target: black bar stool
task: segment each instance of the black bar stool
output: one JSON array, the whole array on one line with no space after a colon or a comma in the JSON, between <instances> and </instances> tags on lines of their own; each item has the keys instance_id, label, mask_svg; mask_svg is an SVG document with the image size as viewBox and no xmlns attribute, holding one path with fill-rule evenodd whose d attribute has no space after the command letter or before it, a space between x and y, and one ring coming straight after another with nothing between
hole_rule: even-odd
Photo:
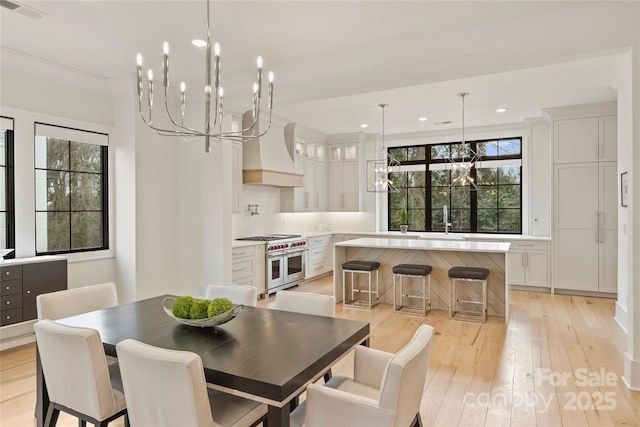
<instances>
[{"instance_id":1,"label":"black bar stool","mask_svg":"<svg viewBox=\"0 0 640 427\"><path fill-rule=\"evenodd\" d=\"M448 274L450 285L450 297L449 310L450 318L454 318L456 313L461 313L473 316L463 318L463 320L472 320L486 322L487 312L487 279L489 275L489 270L484 268L476 267L456 266L448 269ZM463 300L456 297L457 282L466 282L470 284L475 283L481 283L482 287L482 301L472 300ZM458 303L465 303L481 305L482 309L481 313L474 311L457 310Z\"/></svg>"},{"instance_id":2,"label":"black bar stool","mask_svg":"<svg viewBox=\"0 0 640 427\"><path fill-rule=\"evenodd\" d=\"M378 284L378 271L380 264L379 262L354 260L342 263L343 277L343 306L363 307L370 308L379 303ZM362 289L356 288L356 284L354 280L354 273L364 274L368 274L368 289ZM350 303L347 303L346 295L347 289L346 273L351 273L351 298ZM368 298L366 301L362 299L355 299L355 293L360 294L367 294ZM375 292L372 288L372 271L376 273ZM373 300L373 295L375 295L375 303Z\"/></svg>"},{"instance_id":3,"label":"black bar stool","mask_svg":"<svg viewBox=\"0 0 640 427\"><path fill-rule=\"evenodd\" d=\"M400 264L393 267L394 311L423 316L427 314L431 309L431 297L430 274L432 270L432 266L428 265L406 264ZM405 276L414 278L418 277L422 277L422 293L419 295L405 294L404 281ZM411 299L417 299L421 300L421 307L412 306L409 304L403 306L404 298ZM396 281L396 276L400 276L400 304L398 305L396 301L396 296L398 292ZM404 307L409 310L400 310Z\"/></svg>"}]
</instances>

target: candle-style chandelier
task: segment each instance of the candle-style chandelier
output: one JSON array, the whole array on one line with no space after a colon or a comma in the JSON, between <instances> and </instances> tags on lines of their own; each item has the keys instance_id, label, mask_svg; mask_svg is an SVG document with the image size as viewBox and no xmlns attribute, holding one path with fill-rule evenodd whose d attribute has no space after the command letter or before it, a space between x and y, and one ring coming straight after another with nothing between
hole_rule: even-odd
<instances>
[{"instance_id":1,"label":"candle-style chandelier","mask_svg":"<svg viewBox=\"0 0 640 427\"><path fill-rule=\"evenodd\" d=\"M169 44L165 41L163 49L162 73L164 93L164 105L167 116L170 122L169 128L160 127L154 124L152 118L153 100L153 72L150 68L147 75L148 81L147 97L148 117L143 113L143 99L144 95L142 69L143 58L141 54L137 54L137 89L139 113L144 123L161 136L176 136L188 138L204 137L206 153L211 152L211 139L219 143L223 139L243 141L249 138L258 138L267 133L271 125L273 93L273 72L268 73L268 124L261 133L249 136L260 121L262 93L263 67L262 57L257 57L257 82L253 82L253 120L246 128L233 131L222 131L223 105L223 89L220 83L220 47L218 43L214 43L212 61L212 47L210 41L210 0L207 0L206 47L206 79L204 88L205 102L205 109L204 130L197 130L184 125L186 97L186 82L180 82L180 117L176 120L172 115L168 106L169 78Z\"/></svg>"},{"instance_id":2,"label":"candle-style chandelier","mask_svg":"<svg viewBox=\"0 0 640 427\"><path fill-rule=\"evenodd\" d=\"M400 162L391 155L385 148L385 109L389 104L379 104L382 110L382 146L380 152L380 156L373 160L367 160L367 164L368 176L367 191L372 192L395 192L399 191L394 185L391 175L399 172Z\"/></svg>"},{"instance_id":3,"label":"candle-style chandelier","mask_svg":"<svg viewBox=\"0 0 640 427\"><path fill-rule=\"evenodd\" d=\"M448 160L451 166L451 179L449 187L449 191L458 186L469 186L470 189L477 190L477 185L474 178L471 175L471 171L474 166L480 159L479 154L470 148L472 147L465 147L465 129L464 125L465 113L465 97L469 95L467 92L462 92L457 94L462 100L462 139L460 145L462 148L462 157L454 156L452 152L448 158Z\"/></svg>"}]
</instances>

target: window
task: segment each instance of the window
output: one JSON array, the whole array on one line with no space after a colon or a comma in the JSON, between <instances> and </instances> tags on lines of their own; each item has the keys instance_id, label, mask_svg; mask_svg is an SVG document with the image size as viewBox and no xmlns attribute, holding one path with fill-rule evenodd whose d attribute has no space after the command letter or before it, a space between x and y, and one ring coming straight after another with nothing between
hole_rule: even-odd
<instances>
[{"instance_id":1,"label":"window","mask_svg":"<svg viewBox=\"0 0 640 427\"><path fill-rule=\"evenodd\" d=\"M13 119L6 117L0 117L0 249L4 249L15 248L15 212L14 208L15 204L14 197L15 192L14 187L14 128ZM15 251L8 255L4 258L15 258Z\"/></svg>"},{"instance_id":2,"label":"window","mask_svg":"<svg viewBox=\"0 0 640 427\"><path fill-rule=\"evenodd\" d=\"M35 184L36 206L36 255L77 252L108 249L108 196L107 185L108 135L36 123L35 140Z\"/></svg>"},{"instance_id":3,"label":"window","mask_svg":"<svg viewBox=\"0 0 640 427\"><path fill-rule=\"evenodd\" d=\"M389 148L390 154L400 161L400 171L391 178L400 192L388 194L388 230L400 230L399 212L404 206L407 210L410 231L445 231L443 206L447 207L451 231L471 233L499 233L522 234L522 188L521 184L522 160L522 138L504 138L502 139L440 144ZM448 188L455 177L451 162L461 162L470 158L470 149L480 154L480 161L470 165L469 175L477 185L477 190L468 184Z\"/></svg>"}]
</instances>

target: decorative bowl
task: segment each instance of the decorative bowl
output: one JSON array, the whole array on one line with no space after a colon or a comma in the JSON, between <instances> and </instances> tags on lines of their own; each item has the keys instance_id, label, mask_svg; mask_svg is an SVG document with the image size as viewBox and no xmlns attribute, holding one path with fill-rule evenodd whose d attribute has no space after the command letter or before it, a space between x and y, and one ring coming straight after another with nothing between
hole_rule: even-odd
<instances>
[{"instance_id":1,"label":"decorative bowl","mask_svg":"<svg viewBox=\"0 0 640 427\"><path fill-rule=\"evenodd\" d=\"M229 311L216 316L204 319L189 319L179 318L173 315L172 308L177 298L168 297L162 300L162 305L164 310L170 317L183 324L195 327L213 327L221 325L228 322L237 316L241 312L244 307L242 304L236 305Z\"/></svg>"}]
</instances>

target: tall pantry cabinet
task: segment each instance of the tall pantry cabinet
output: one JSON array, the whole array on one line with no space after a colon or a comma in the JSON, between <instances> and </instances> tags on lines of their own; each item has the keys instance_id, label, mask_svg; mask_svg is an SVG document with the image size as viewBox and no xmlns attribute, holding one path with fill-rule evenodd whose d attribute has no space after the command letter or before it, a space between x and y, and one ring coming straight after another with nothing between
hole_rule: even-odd
<instances>
[{"instance_id":1,"label":"tall pantry cabinet","mask_svg":"<svg viewBox=\"0 0 640 427\"><path fill-rule=\"evenodd\" d=\"M614 108L579 116L573 115L552 115L554 148L553 153L554 170L553 219L553 288L613 294L617 292L617 235L618 177L616 160L617 144L617 120Z\"/></svg>"}]
</instances>

